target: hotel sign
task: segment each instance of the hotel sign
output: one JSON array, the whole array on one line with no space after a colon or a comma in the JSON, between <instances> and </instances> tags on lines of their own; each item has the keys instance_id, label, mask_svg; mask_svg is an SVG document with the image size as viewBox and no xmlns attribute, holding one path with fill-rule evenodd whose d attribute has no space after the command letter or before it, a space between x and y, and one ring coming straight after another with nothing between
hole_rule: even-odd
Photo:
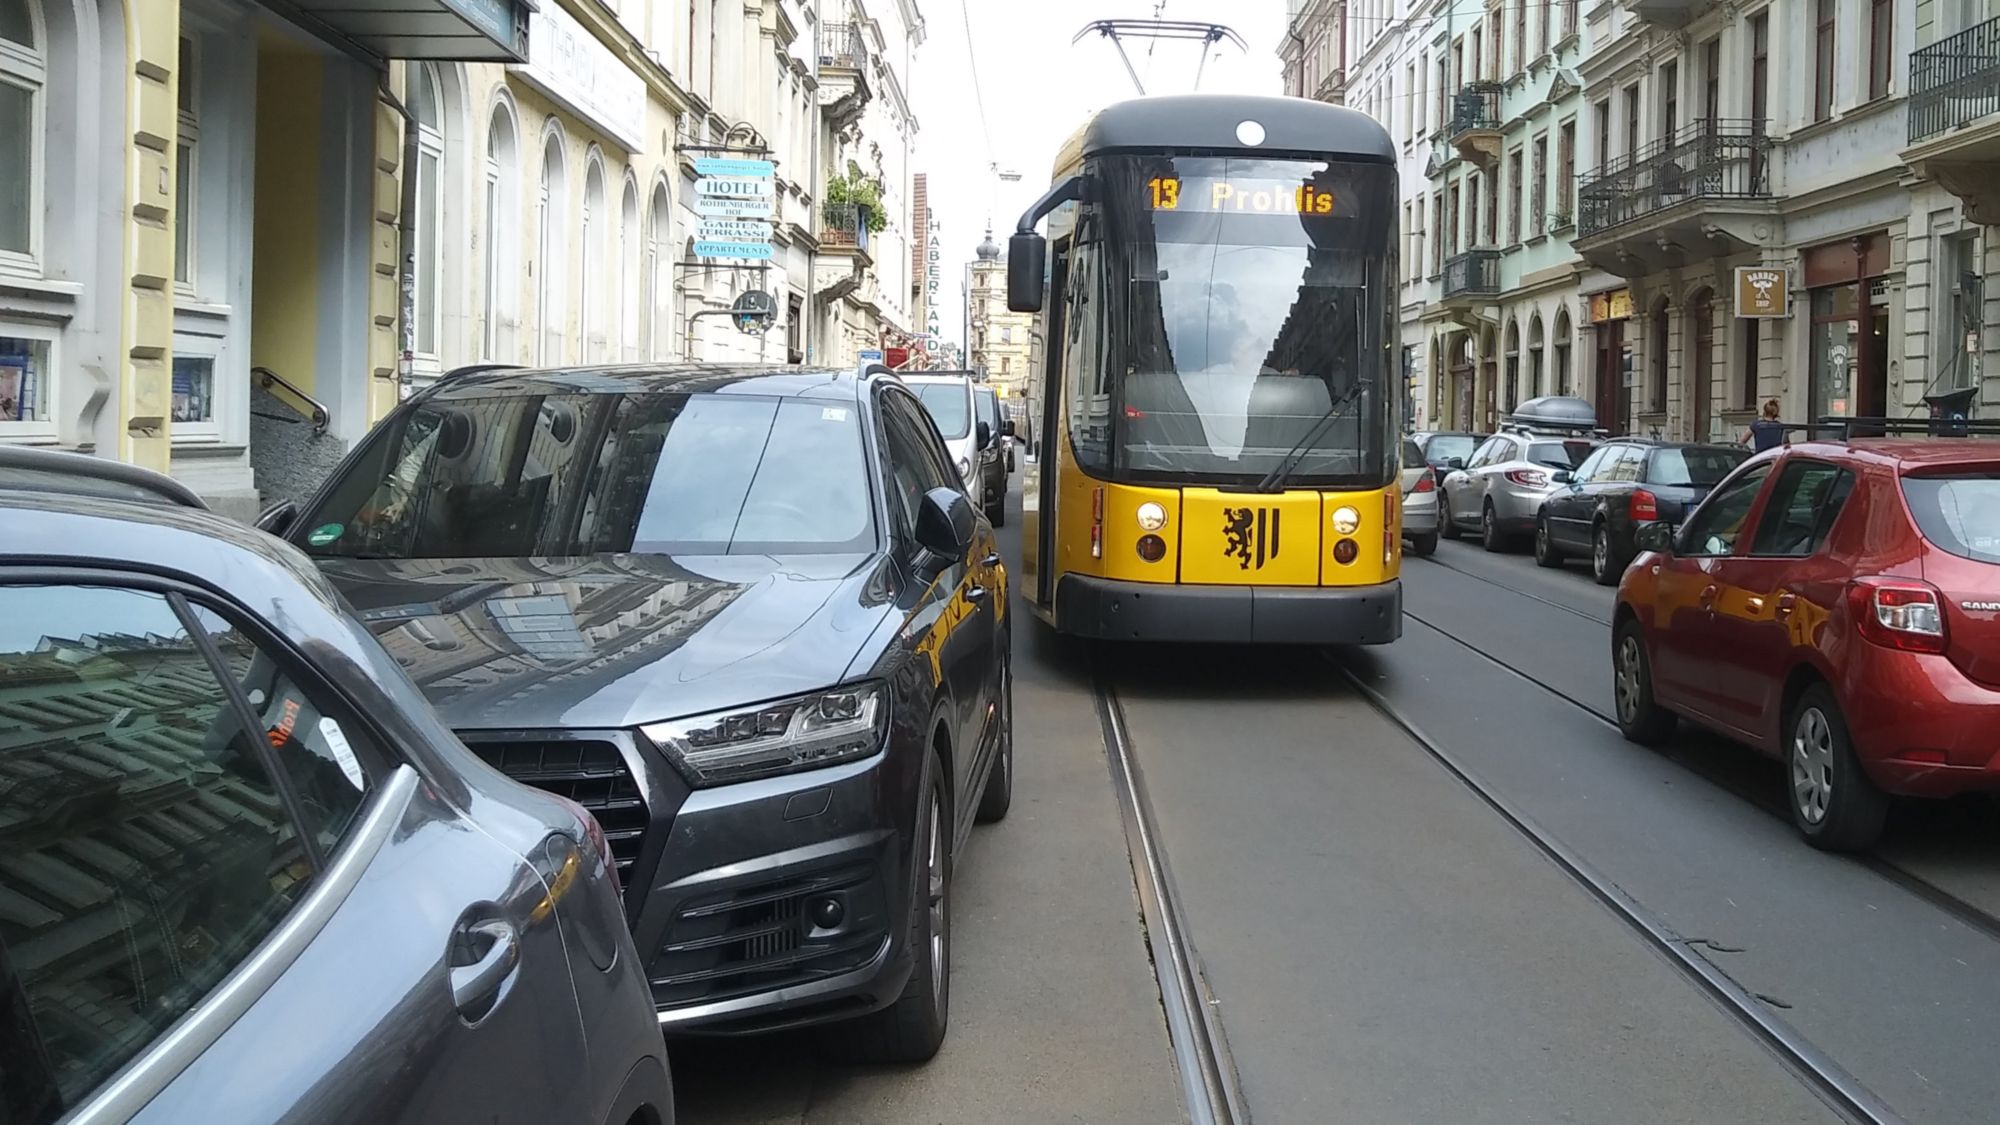
<instances>
[{"instance_id":1,"label":"hotel sign","mask_svg":"<svg viewBox=\"0 0 2000 1125\"><path fill-rule=\"evenodd\" d=\"M933 214L930 221L926 244L925 285L926 332L933 343L941 342L940 294L941 280L941 220Z\"/></svg>"},{"instance_id":2,"label":"hotel sign","mask_svg":"<svg viewBox=\"0 0 2000 1125\"><path fill-rule=\"evenodd\" d=\"M1759 266L1741 266L1734 269L1735 296L1734 302L1737 318L1786 318L1789 314L1789 286L1785 269Z\"/></svg>"},{"instance_id":3,"label":"hotel sign","mask_svg":"<svg viewBox=\"0 0 2000 1125\"><path fill-rule=\"evenodd\" d=\"M629 152L644 151L647 132L648 91L645 80L558 5L550 3L530 15L528 23L528 62L512 69L526 81L599 130Z\"/></svg>"}]
</instances>

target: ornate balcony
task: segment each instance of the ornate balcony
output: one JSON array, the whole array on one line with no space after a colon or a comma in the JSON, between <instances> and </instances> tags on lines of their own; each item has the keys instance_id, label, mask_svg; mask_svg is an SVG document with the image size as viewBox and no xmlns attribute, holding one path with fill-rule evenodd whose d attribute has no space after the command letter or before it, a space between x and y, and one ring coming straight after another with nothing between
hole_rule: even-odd
<instances>
[{"instance_id":1,"label":"ornate balcony","mask_svg":"<svg viewBox=\"0 0 2000 1125\"><path fill-rule=\"evenodd\" d=\"M1632 154L1609 162L1578 184L1575 250L1592 265L1628 277L1760 247L1773 237L1775 204L1770 182L1771 142L1762 120L1694 121L1672 136L1658 139Z\"/></svg>"},{"instance_id":2,"label":"ornate balcony","mask_svg":"<svg viewBox=\"0 0 2000 1125\"><path fill-rule=\"evenodd\" d=\"M1666 30L1677 31L1705 15L1716 6L1717 0L1628 0L1627 7L1640 20Z\"/></svg>"},{"instance_id":3,"label":"ornate balcony","mask_svg":"<svg viewBox=\"0 0 2000 1125\"><path fill-rule=\"evenodd\" d=\"M1442 298L1447 305L1469 305L1489 302L1500 294L1499 271L1501 252L1496 249L1483 248L1470 250L1445 260Z\"/></svg>"},{"instance_id":4,"label":"ornate balcony","mask_svg":"<svg viewBox=\"0 0 2000 1125\"><path fill-rule=\"evenodd\" d=\"M1499 83L1478 82L1467 84L1453 97L1451 118L1447 126L1447 137L1460 156L1490 170L1498 164L1504 141L1499 106L1502 89Z\"/></svg>"},{"instance_id":5,"label":"ornate balcony","mask_svg":"<svg viewBox=\"0 0 2000 1125\"><path fill-rule=\"evenodd\" d=\"M2000 18L1995 18L1910 53L1908 142L1901 158L1918 174L1934 180L1962 199L1971 218L1983 224L2000 223Z\"/></svg>"},{"instance_id":6,"label":"ornate balcony","mask_svg":"<svg viewBox=\"0 0 2000 1125\"><path fill-rule=\"evenodd\" d=\"M869 53L863 26L851 23L825 23L819 29L817 35L819 71L818 101L824 124L836 132L859 120L873 92L869 79Z\"/></svg>"}]
</instances>

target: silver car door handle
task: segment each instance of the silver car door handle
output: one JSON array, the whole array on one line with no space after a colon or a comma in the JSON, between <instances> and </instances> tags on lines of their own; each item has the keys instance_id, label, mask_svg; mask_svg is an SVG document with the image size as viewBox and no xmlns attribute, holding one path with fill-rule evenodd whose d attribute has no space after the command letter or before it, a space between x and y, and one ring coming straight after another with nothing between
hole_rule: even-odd
<instances>
[{"instance_id":1,"label":"silver car door handle","mask_svg":"<svg viewBox=\"0 0 2000 1125\"><path fill-rule=\"evenodd\" d=\"M1000 553L996 551L987 555L982 561L982 565L988 567L999 565L1002 561L1002 557Z\"/></svg>"},{"instance_id":2,"label":"silver car door handle","mask_svg":"<svg viewBox=\"0 0 2000 1125\"><path fill-rule=\"evenodd\" d=\"M512 923L503 919L487 919L462 925L454 937L449 978L455 1006L467 1020L478 1020L490 1012L503 984L519 965L521 957L518 931Z\"/></svg>"}]
</instances>

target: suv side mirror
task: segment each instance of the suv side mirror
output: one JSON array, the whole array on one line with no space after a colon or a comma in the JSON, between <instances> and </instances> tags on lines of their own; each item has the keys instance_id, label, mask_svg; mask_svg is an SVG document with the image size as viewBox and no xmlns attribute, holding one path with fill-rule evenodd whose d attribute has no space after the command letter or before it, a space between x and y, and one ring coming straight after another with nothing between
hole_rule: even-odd
<instances>
[{"instance_id":1,"label":"suv side mirror","mask_svg":"<svg viewBox=\"0 0 2000 1125\"><path fill-rule=\"evenodd\" d=\"M1676 527L1672 524L1664 521L1652 521L1640 525L1635 532L1635 543L1640 550L1672 555Z\"/></svg>"},{"instance_id":2,"label":"suv side mirror","mask_svg":"<svg viewBox=\"0 0 2000 1125\"><path fill-rule=\"evenodd\" d=\"M1013 438L1017 436L1017 429L1016 422L1010 418L1003 420L1002 426L1002 432L1005 437Z\"/></svg>"},{"instance_id":3,"label":"suv side mirror","mask_svg":"<svg viewBox=\"0 0 2000 1125\"><path fill-rule=\"evenodd\" d=\"M976 514L968 497L961 490L941 487L932 489L925 494L918 513L915 529L916 543L927 551L949 562L963 558L973 541L976 525Z\"/></svg>"},{"instance_id":4,"label":"suv side mirror","mask_svg":"<svg viewBox=\"0 0 2000 1125\"><path fill-rule=\"evenodd\" d=\"M976 437L977 447L982 450L991 448L994 436L991 425L988 421L980 420L976 425Z\"/></svg>"},{"instance_id":5,"label":"suv side mirror","mask_svg":"<svg viewBox=\"0 0 2000 1125\"><path fill-rule=\"evenodd\" d=\"M1551 483L1559 485L1564 485L1572 483L1574 479L1570 470L1554 470L1550 477Z\"/></svg>"},{"instance_id":6,"label":"suv side mirror","mask_svg":"<svg viewBox=\"0 0 2000 1125\"><path fill-rule=\"evenodd\" d=\"M1013 312L1039 312L1043 308L1046 264L1047 242L1040 234L1032 232L1017 232L1009 238L1007 269L1008 307Z\"/></svg>"},{"instance_id":7,"label":"suv side mirror","mask_svg":"<svg viewBox=\"0 0 2000 1125\"><path fill-rule=\"evenodd\" d=\"M258 529L274 536L283 537L295 522L299 513L298 505L294 501L284 500L268 508L256 519L254 526Z\"/></svg>"},{"instance_id":8,"label":"suv side mirror","mask_svg":"<svg viewBox=\"0 0 2000 1125\"><path fill-rule=\"evenodd\" d=\"M1445 460L1444 467L1449 471L1458 471L1465 469L1465 462L1463 458L1457 457L1450 457Z\"/></svg>"}]
</instances>

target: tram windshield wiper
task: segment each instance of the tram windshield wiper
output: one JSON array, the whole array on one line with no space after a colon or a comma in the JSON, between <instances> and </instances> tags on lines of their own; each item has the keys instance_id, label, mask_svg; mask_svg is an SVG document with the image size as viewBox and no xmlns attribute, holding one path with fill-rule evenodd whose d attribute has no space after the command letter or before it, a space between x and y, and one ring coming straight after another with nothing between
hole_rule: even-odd
<instances>
[{"instance_id":1,"label":"tram windshield wiper","mask_svg":"<svg viewBox=\"0 0 2000 1125\"><path fill-rule=\"evenodd\" d=\"M1251 490L1262 493L1280 492L1305 455L1324 433L1361 394L1367 385L1367 380L1358 380L1339 396L1330 407L1262 479Z\"/></svg>"}]
</instances>

